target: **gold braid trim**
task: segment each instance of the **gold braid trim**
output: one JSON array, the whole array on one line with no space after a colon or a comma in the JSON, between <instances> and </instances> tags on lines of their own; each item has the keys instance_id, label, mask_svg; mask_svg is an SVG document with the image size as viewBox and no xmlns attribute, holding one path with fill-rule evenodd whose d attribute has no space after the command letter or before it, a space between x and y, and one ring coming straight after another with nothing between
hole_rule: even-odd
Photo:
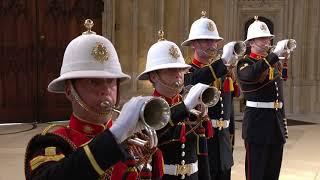
<instances>
[{"instance_id":1,"label":"gold braid trim","mask_svg":"<svg viewBox=\"0 0 320 180\"><path fill-rule=\"evenodd\" d=\"M51 131L53 129L58 127L69 128L67 126L58 124L52 124L50 125L44 129L42 133L41 134L41 135L45 135Z\"/></svg>"},{"instance_id":2,"label":"gold braid trim","mask_svg":"<svg viewBox=\"0 0 320 180\"><path fill-rule=\"evenodd\" d=\"M274 78L274 67L272 67L268 61L267 62L266 58L263 58L264 62L268 65L269 69L269 80L273 80Z\"/></svg>"},{"instance_id":3,"label":"gold braid trim","mask_svg":"<svg viewBox=\"0 0 320 180\"><path fill-rule=\"evenodd\" d=\"M101 169L101 168L96 161L88 145L86 145L83 147L86 154L92 166L95 170L100 176L104 176L105 175L105 171Z\"/></svg>"},{"instance_id":4,"label":"gold braid trim","mask_svg":"<svg viewBox=\"0 0 320 180\"><path fill-rule=\"evenodd\" d=\"M211 65L212 64L206 66L210 67L209 68L212 74L216 81L217 78L218 79Z\"/></svg>"},{"instance_id":5,"label":"gold braid trim","mask_svg":"<svg viewBox=\"0 0 320 180\"><path fill-rule=\"evenodd\" d=\"M210 67L209 68L212 74L212 76L213 76L215 80L214 81L214 86L219 89L221 89L221 83L219 79L219 77L218 79L214 70L211 65L211 64L206 66Z\"/></svg>"},{"instance_id":6,"label":"gold braid trim","mask_svg":"<svg viewBox=\"0 0 320 180\"><path fill-rule=\"evenodd\" d=\"M44 163L51 161L58 161L64 158L65 156L63 154L60 154L56 155L48 155L42 156L44 155L38 156L34 158L30 161L30 166L32 171L36 169L38 167Z\"/></svg>"}]
</instances>

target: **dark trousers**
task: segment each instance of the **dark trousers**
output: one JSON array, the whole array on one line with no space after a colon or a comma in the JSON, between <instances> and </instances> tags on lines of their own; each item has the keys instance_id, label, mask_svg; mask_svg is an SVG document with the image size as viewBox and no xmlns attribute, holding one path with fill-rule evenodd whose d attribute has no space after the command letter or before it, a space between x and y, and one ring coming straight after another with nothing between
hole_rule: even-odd
<instances>
[{"instance_id":1,"label":"dark trousers","mask_svg":"<svg viewBox=\"0 0 320 180\"><path fill-rule=\"evenodd\" d=\"M222 170L221 167L221 156L220 145L218 136L222 134L217 134L223 132L218 132L217 128L216 130L215 128L216 133L215 137L211 139L208 140L208 149L210 168L210 172L211 180L230 180L231 178L231 168Z\"/></svg>"},{"instance_id":2,"label":"dark trousers","mask_svg":"<svg viewBox=\"0 0 320 180\"><path fill-rule=\"evenodd\" d=\"M283 152L283 144L256 144L245 142L246 152L246 159L245 163L246 179L249 180L278 180L280 172L282 160Z\"/></svg>"},{"instance_id":3,"label":"dark trousers","mask_svg":"<svg viewBox=\"0 0 320 180\"><path fill-rule=\"evenodd\" d=\"M218 171L213 177L210 178L213 180L230 180L231 178L231 169L223 171ZM212 174L210 175L212 176Z\"/></svg>"},{"instance_id":4,"label":"dark trousers","mask_svg":"<svg viewBox=\"0 0 320 180\"><path fill-rule=\"evenodd\" d=\"M179 180L181 179L181 175L178 176L168 175L165 174L162 179L163 180ZM197 171L196 173L195 173L189 176L187 175L186 174L184 180L201 180L197 177L199 176Z\"/></svg>"}]
</instances>

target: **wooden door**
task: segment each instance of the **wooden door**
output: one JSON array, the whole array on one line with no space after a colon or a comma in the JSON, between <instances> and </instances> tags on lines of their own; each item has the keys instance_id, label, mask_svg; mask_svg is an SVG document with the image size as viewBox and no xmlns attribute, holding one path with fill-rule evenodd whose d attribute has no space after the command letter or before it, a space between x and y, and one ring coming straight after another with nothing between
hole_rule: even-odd
<instances>
[{"instance_id":1,"label":"wooden door","mask_svg":"<svg viewBox=\"0 0 320 180\"><path fill-rule=\"evenodd\" d=\"M0 0L0 21L1 25L0 30L0 62L1 60L0 69L0 122L10 123L15 122L31 122L35 120L36 112L35 112L36 80L36 60L36 48L34 42L34 31L35 23L34 18L35 6L34 1Z\"/></svg>"},{"instance_id":2,"label":"wooden door","mask_svg":"<svg viewBox=\"0 0 320 180\"><path fill-rule=\"evenodd\" d=\"M4 28L0 28L1 47L0 54L1 65L0 68L0 123L15 122L44 122L54 120L63 120L68 119L71 112L70 104L66 99L64 94L55 94L47 92L47 85L51 81L59 76L64 52L67 45L71 40L81 34L84 30L83 23L86 18L94 19L95 25L93 29L99 34L101 34L102 24L101 14L104 6L102 0L67 0L2 0L0 4L1 21L5 24Z\"/></svg>"},{"instance_id":3,"label":"wooden door","mask_svg":"<svg viewBox=\"0 0 320 180\"><path fill-rule=\"evenodd\" d=\"M103 2L100 0L89 1L85 0L67 0L69 1L61 0L38 0L39 19L38 28L39 52L38 75L38 86L39 92L38 107L39 119L41 122L51 120L58 120L69 119L71 111L70 104L66 99L64 94L59 94L49 93L47 90L47 86L51 81L59 76L64 52L67 45L72 39L80 35L85 29L83 25L85 19L90 18L94 21L95 24L93 29L99 34L101 34L102 25L101 27L102 20L101 15L103 8Z\"/></svg>"}]
</instances>

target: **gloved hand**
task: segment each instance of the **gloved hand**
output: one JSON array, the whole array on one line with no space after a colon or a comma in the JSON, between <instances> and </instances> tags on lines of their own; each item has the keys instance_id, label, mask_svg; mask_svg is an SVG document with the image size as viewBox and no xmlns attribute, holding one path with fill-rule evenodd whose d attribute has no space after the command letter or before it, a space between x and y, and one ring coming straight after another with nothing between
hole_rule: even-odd
<instances>
[{"instance_id":1,"label":"gloved hand","mask_svg":"<svg viewBox=\"0 0 320 180\"><path fill-rule=\"evenodd\" d=\"M141 122L137 120L139 120L139 116L140 110L144 102L146 102L147 98L148 97L137 96L139 97L134 97L130 99L127 103L125 103L122 109L120 114L111 127L110 130L114 136L118 144L122 142L130 136L134 134L136 132L140 131L144 128L144 124Z\"/></svg>"},{"instance_id":2,"label":"gloved hand","mask_svg":"<svg viewBox=\"0 0 320 180\"><path fill-rule=\"evenodd\" d=\"M201 99L201 95L205 89L209 88L209 85L204 84L200 83L198 83L192 87L184 100L184 103L188 110L190 110L194 108L194 107L200 103Z\"/></svg>"},{"instance_id":3,"label":"gloved hand","mask_svg":"<svg viewBox=\"0 0 320 180\"><path fill-rule=\"evenodd\" d=\"M233 58L234 54L233 55L234 50L234 46L236 43L236 41L231 41L233 42L230 42L225 45L224 45L223 49L223 53L221 57L221 58L224 62L225 64L229 64L229 61Z\"/></svg>"},{"instance_id":4,"label":"gloved hand","mask_svg":"<svg viewBox=\"0 0 320 180\"><path fill-rule=\"evenodd\" d=\"M155 130L147 127L145 129L147 135L150 139L150 147L152 148L157 146L158 142L157 134Z\"/></svg>"},{"instance_id":5,"label":"gloved hand","mask_svg":"<svg viewBox=\"0 0 320 180\"><path fill-rule=\"evenodd\" d=\"M284 39L286 40L282 40L278 42L277 43L277 44L274 50L273 49L273 54L274 52L277 56L278 54L278 57L283 56L284 53L286 53L286 48L288 41L288 39Z\"/></svg>"}]
</instances>

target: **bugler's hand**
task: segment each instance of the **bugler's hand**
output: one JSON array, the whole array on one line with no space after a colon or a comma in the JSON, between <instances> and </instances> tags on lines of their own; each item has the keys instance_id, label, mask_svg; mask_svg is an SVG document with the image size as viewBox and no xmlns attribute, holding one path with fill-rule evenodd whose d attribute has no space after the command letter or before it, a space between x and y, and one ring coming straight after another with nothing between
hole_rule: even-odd
<instances>
[{"instance_id":1,"label":"bugler's hand","mask_svg":"<svg viewBox=\"0 0 320 180\"><path fill-rule=\"evenodd\" d=\"M200 83L198 83L192 87L184 100L184 104L185 104L188 110L189 110L193 109L196 105L200 103L201 97L202 92L206 89L209 88L209 85L204 84Z\"/></svg>"},{"instance_id":2,"label":"bugler's hand","mask_svg":"<svg viewBox=\"0 0 320 180\"><path fill-rule=\"evenodd\" d=\"M144 125L139 121L139 116L140 110L143 104L146 100L146 97L138 96L139 97L134 97L132 98L126 103L124 105L119 116L118 117L114 122L110 130L114 136L117 142L120 143L136 132L141 131L144 127Z\"/></svg>"},{"instance_id":3,"label":"bugler's hand","mask_svg":"<svg viewBox=\"0 0 320 180\"><path fill-rule=\"evenodd\" d=\"M230 42L225 45L224 45L223 49L223 53L221 57L225 63L225 64L229 64L229 61L233 58L234 54L233 55L234 50L234 46L236 43L236 41L231 41L233 42Z\"/></svg>"},{"instance_id":4,"label":"bugler's hand","mask_svg":"<svg viewBox=\"0 0 320 180\"><path fill-rule=\"evenodd\" d=\"M277 54L279 58L280 57L282 56L287 52L286 50L286 46L288 42L288 39L284 39L286 40L282 40L278 42L277 43L277 44L274 50L273 49L273 53Z\"/></svg>"}]
</instances>

